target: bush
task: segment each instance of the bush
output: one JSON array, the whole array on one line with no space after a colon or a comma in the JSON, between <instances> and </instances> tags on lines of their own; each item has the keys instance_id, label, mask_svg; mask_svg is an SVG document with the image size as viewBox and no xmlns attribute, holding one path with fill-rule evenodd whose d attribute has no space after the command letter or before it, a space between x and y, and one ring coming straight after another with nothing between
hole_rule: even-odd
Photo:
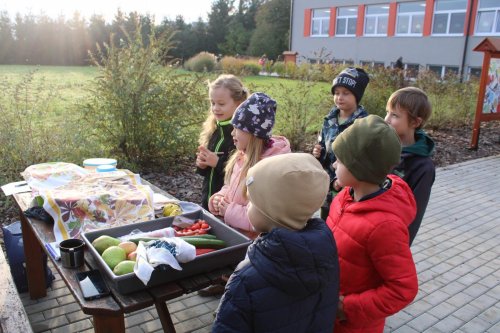
<instances>
[{"instance_id":1,"label":"bush","mask_svg":"<svg viewBox=\"0 0 500 333\"><path fill-rule=\"evenodd\" d=\"M206 52L201 52L191 58L184 63L184 68L190 71L199 72L199 73L206 72L211 72L215 69L216 65L216 55Z\"/></svg>"},{"instance_id":2,"label":"bush","mask_svg":"<svg viewBox=\"0 0 500 333\"><path fill-rule=\"evenodd\" d=\"M164 164L173 165L176 158L195 152L200 125L206 115L206 88L200 77L189 75L185 76L170 68L161 66L161 53L169 49L169 45L164 45L151 34L148 44L144 45L139 28L131 36L127 35L127 44L119 48L112 44L106 47L106 51L92 57L93 62L99 67L100 74L93 83L91 90L92 98L82 106L87 121L95 126L93 133L101 144L110 150L111 155L118 155L131 166L153 167Z\"/></svg>"},{"instance_id":3,"label":"bush","mask_svg":"<svg viewBox=\"0 0 500 333\"><path fill-rule=\"evenodd\" d=\"M286 136L290 142L293 151L304 151L311 136L321 124L322 120L326 113L331 107L332 102L331 95L325 94L323 90L318 89L314 89L315 85L313 82L301 81L293 85L280 83L273 85L273 97L278 101L278 108L276 128L276 132Z\"/></svg>"},{"instance_id":4,"label":"bush","mask_svg":"<svg viewBox=\"0 0 500 333\"><path fill-rule=\"evenodd\" d=\"M226 56L220 60L220 63L221 71L226 74L231 74L239 76L242 75L244 68L244 60L240 59L234 57Z\"/></svg>"},{"instance_id":5,"label":"bush","mask_svg":"<svg viewBox=\"0 0 500 333\"><path fill-rule=\"evenodd\" d=\"M246 61L244 64L243 71L242 75L258 75L261 69L261 67L258 63L250 61Z\"/></svg>"},{"instance_id":6,"label":"bush","mask_svg":"<svg viewBox=\"0 0 500 333\"><path fill-rule=\"evenodd\" d=\"M275 62L272 67L271 70L271 72L277 73L280 76L285 76L286 73L285 66L284 62Z\"/></svg>"}]
</instances>

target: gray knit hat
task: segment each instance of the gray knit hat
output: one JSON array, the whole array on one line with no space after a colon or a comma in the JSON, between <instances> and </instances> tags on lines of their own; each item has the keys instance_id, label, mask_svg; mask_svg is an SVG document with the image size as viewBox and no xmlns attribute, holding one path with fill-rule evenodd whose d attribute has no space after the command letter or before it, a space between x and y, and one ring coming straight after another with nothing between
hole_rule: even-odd
<instances>
[{"instance_id":1,"label":"gray knit hat","mask_svg":"<svg viewBox=\"0 0 500 333\"><path fill-rule=\"evenodd\" d=\"M353 124L343 131L335 140L332 145L333 150L335 155L358 180L375 184L382 184L385 179L394 166L398 164L400 160L401 148L400 140L395 130L390 126L380 117L376 115L370 115L364 118L359 118L355 120Z\"/></svg>"},{"instance_id":2,"label":"gray knit hat","mask_svg":"<svg viewBox=\"0 0 500 333\"><path fill-rule=\"evenodd\" d=\"M270 222L294 230L299 230L305 227L307 221L321 206L325 199L329 185L329 176L323 169L319 161L310 154L302 153L287 153L273 156L263 159L249 169L246 182L249 198L253 208L255 209Z\"/></svg>"},{"instance_id":3,"label":"gray knit hat","mask_svg":"<svg viewBox=\"0 0 500 333\"><path fill-rule=\"evenodd\" d=\"M258 92L253 94L241 104L238 107L235 112L231 122L234 127L254 135L255 136L264 139L268 139L271 137L272 131L275 121L275 115L277 107L277 102L262 92Z\"/></svg>"}]
</instances>

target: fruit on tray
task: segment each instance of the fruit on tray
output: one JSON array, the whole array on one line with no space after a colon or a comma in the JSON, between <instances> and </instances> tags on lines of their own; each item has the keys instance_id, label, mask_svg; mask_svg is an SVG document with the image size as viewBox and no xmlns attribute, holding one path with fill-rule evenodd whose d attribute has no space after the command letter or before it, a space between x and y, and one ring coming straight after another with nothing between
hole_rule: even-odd
<instances>
[{"instance_id":1,"label":"fruit on tray","mask_svg":"<svg viewBox=\"0 0 500 333\"><path fill-rule=\"evenodd\" d=\"M178 225L173 226L176 236L181 236L200 235L205 234L211 229L210 225L204 220L202 219L198 219L194 221L194 223L189 226L184 227L176 226Z\"/></svg>"},{"instance_id":2,"label":"fruit on tray","mask_svg":"<svg viewBox=\"0 0 500 333\"><path fill-rule=\"evenodd\" d=\"M218 239L214 235L204 234L205 235L191 236L182 236L181 238L187 242L193 245L197 248L207 248L218 249L226 247L225 241ZM139 243L139 241L148 242L153 240L157 240L160 238L146 237L137 238L130 240L136 243Z\"/></svg>"},{"instance_id":3,"label":"fruit on tray","mask_svg":"<svg viewBox=\"0 0 500 333\"><path fill-rule=\"evenodd\" d=\"M116 275L122 275L130 273L132 273L134 269L135 263L135 261L127 260L125 260L120 262L114 267L113 272Z\"/></svg>"},{"instance_id":4,"label":"fruit on tray","mask_svg":"<svg viewBox=\"0 0 500 333\"><path fill-rule=\"evenodd\" d=\"M108 248L112 246L116 246L122 242L119 239L111 237L106 235L102 235L94 240L92 244L97 251L102 255L103 252Z\"/></svg>"},{"instance_id":5,"label":"fruit on tray","mask_svg":"<svg viewBox=\"0 0 500 333\"><path fill-rule=\"evenodd\" d=\"M137 246L134 242L128 241L124 241L117 245L120 247L124 249L126 253L127 256L131 253L137 250Z\"/></svg>"},{"instance_id":6,"label":"fruit on tray","mask_svg":"<svg viewBox=\"0 0 500 333\"><path fill-rule=\"evenodd\" d=\"M126 260L126 253L124 249L118 246L109 246L102 254L102 258L107 265L113 270L119 263L125 260Z\"/></svg>"},{"instance_id":7,"label":"fruit on tray","mask_svg":"<svg viewBox=\"0 0 500 333\"><path fill-rule=\"evenodd\" d=\"M174 216L182 214L182 209L179 204L175 203L167 203L163 208L163 216Z\"/></svg>"}]
</instances>

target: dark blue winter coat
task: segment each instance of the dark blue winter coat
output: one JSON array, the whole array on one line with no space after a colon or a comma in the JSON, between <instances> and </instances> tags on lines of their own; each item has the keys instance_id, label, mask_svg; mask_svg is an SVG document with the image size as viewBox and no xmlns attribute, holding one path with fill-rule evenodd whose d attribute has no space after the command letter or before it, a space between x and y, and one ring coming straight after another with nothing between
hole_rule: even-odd
<instances>
[{"instance_id":1,"label":"dark blue winter coat","mask_svg":"<svg viewBox=\"0 0 500 333\"><path fill-rule=\"evenodd\" d=\"M332 333L338 303L339 281L339 266L336 246L332 233L323 220L315 218L309 220L307 226L298 232L276 227L271 232L259 236L248 249L246 258L239 265L229 280L220 304L212 332L219 332L298 333L304 332L319 333Z\"/></svg>"}]
</instances>

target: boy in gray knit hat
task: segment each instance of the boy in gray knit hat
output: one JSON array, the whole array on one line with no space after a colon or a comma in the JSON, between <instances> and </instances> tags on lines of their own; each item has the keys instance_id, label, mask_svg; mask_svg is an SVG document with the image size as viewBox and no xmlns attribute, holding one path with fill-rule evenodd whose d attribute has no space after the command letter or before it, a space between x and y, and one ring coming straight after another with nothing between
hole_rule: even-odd
<instances>
[{"instance_id":1,"label":"boy in gray knit hat","mask_svg":"<svg viewBox=\"0 0 500 333\"><path fill-rule=\"evenodd\" d=\"M383 332L385 318L401 310L413 300L419 290L415 266L408 244L408 225L412 222L416 212L416 205L412 191L402 179L394 175L388 175L391 170L399 161L401 146L397 132L378 116L370 115L365 118L358 119L335 139L332 146L337 158L334 164L338 181L343 188L333 200L326 223L333 232L339 252L340 272L340 287L339 308L335 325L335 332Z\"/></svg>"},{"instance_id":2,"label":"boy in gray knit hat","mask_svg":"<svg viewBox=\"0 0 500 333\"><path fill-rule=\"evenodd\" d=\"M264 159L249 169L246 180L247 192L250 202L248 210L248 216L255 230L262 233L248 249L246 258L239 265L228 281L224 295L221 300L212 332L303 332L332 333L338 299L339 277L337 254L334 237L322 219L311 217L320 207L328 189L328 175L317 160L309 154L299 153L289 153L274 156Z\"/></svg>"}]
</instances>

